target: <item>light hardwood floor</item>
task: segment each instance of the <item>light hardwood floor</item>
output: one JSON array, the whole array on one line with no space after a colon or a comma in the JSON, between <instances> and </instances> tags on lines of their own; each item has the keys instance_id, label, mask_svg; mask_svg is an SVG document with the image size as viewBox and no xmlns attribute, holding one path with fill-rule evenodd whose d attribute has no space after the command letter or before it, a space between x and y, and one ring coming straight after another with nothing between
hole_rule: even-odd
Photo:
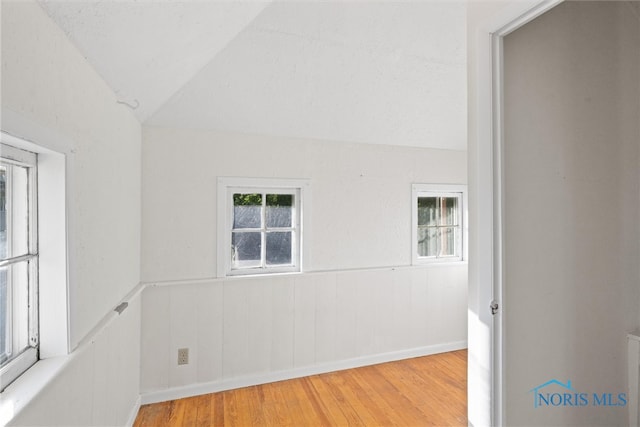
<instances>
[{"instance_id":1,"label":"light hardwood floor","mask_svg":"<svg viewBox=\"0 0 640 427\"><path fill-rule=\"evenodd\" d=\"M436 355L416 358L244 388L166 402L142 406L133 427L163 426L294 426L467 426L466 373L468 351L462 350Z\"/></svg>"}]
</instances>

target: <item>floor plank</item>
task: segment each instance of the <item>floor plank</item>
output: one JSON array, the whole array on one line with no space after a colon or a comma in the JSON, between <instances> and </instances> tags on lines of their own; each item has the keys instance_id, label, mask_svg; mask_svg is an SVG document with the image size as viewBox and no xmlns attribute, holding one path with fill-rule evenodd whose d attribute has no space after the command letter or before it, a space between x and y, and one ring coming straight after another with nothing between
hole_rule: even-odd
<instances>
[{"instance_id":1,"label":"floor plank","mask_svg":"<svg viewBox=\"0 0 640 427\"><path fill-rule=\"evenodd\" d=\"M232 427L331 426L467 426L466 378L467 350L451 352L312 376L154 404L141 406L133 427L228 426Z\"/></svg>"}]
</instances>

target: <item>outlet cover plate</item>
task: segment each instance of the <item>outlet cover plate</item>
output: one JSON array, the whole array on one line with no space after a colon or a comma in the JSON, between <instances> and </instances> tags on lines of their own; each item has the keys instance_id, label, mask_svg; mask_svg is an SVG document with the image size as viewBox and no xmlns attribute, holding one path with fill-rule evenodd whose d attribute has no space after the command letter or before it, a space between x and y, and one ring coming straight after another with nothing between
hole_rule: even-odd
<instances>
[{"instance_id":1,"label":"outlet cover plate","mask_svg":"<svg viewBox=\"0 0 640 427\"><path fill-rule=\"evenodd\" d=\"M178 365L185 365L189 363L189 349L187 348L181 348L179 349L178 350L178 357L177 361Z\"/></svg>"}]
</instances>

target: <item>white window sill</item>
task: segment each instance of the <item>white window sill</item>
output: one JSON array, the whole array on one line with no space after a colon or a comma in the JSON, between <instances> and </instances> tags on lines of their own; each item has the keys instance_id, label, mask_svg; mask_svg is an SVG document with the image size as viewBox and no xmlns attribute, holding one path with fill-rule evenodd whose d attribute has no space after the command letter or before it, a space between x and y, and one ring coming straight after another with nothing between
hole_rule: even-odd
<instances>
[{"instance_id":1,"label":"white window sill","mask_svg":"<svg viewBox=\"0 0 640 427\"><path fill-rule=\"evenodd\" d=\"M0 425L4 426L16 417L39 393L45 389L64 368L73 356L69 355L40 360L37 362L3 391L0 395Z\"/></svg>"},{"instance_id":2,"label":"white window sill","mask_svg":"<svg viewBox=\"0 0 640 427\"><path fill-rule=\"evenodd\" d=\"M448 261L433 261L417 262L413 264L412 265L412 266L417 267L427 267L434 266L432 267L443 266L468 265L468 260L452 260Z\"/></svg>"},{"instance_id":3,"label":"white window sill","mask_svg":"<svg viewBox=\"0 0 640 427\"><path fill-rule=\"evenodd\" d=\"M274 272L252 273L244 273L228 274L225 276L218 278L226 280L230 279L255 278L261 278L259 277L265 278L278 276L300 275L304 273L301 271L292 271L284 272Z\"/></svg>"}]
</instances>

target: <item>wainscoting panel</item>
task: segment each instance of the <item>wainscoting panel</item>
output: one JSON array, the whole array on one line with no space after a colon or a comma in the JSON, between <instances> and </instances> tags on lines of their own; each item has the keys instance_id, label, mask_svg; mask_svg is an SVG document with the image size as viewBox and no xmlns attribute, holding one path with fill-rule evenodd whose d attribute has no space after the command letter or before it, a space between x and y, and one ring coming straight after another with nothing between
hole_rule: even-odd
<instances>
[{"instance_id":1,"label":"wainscoting panel","mask_svg":"<svg viewBox=\"0 0 640 427\"><path fill-rule=\"evenodd\" d=\"M148 284L143 294L141 391L143 402L156 401L170 395L180 397L207 390L215 391L224 388L320 372L466 347L467 279L467 264L452 264L444 266L405 267L311 273L263 277L254 277ZM189 348L189 364L177 365L178 348Z\"/></svg>"}]
</instances>

